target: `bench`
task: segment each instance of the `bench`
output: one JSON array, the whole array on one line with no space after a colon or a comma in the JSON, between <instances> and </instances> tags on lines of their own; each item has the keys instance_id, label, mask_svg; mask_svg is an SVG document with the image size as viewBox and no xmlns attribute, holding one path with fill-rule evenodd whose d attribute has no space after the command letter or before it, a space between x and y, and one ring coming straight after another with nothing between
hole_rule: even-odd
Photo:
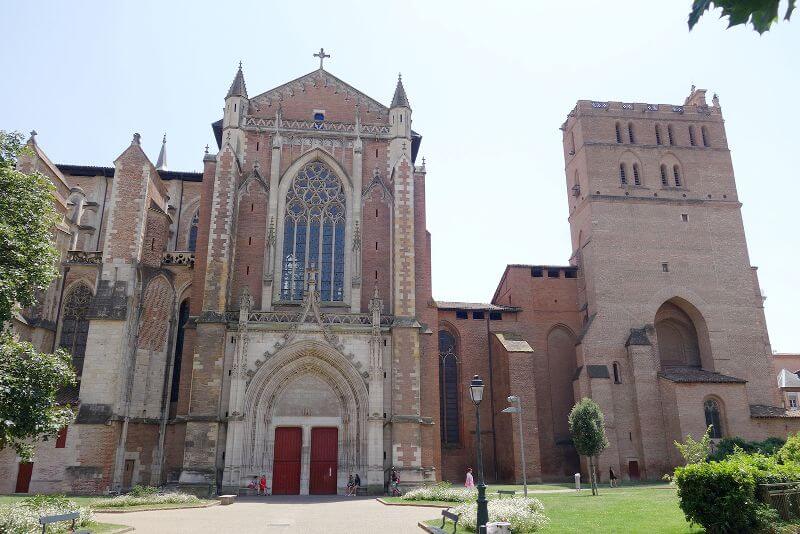
<instances>
[{"instance_id":1,"label":"bench","mask_svg":"<svg viewBox=\"0 0 800 534\"><path fill-rule=\"evenodd\" d=\"M505 495L507 495L513 497L515 496L516 492L515 490L498 490L499 498L501 498Z\"/></svg>"},{"instance_id":2,"label":"bench","mask_svg":"<svg viewBox=\"0 0 800 534\"><path fill-rule=\"evenodd\" d=\"M46 529L48 524L65 521L71 521L71 526L70 531L76 534L90 534L90 531L86 530L76 531L75 526L76 521L80 516L80 512L76 511L63 514L47 516L42 516L39 518L39 522L42 526L42 534L46 534Z\"/></svg>"},{"instance_id":3,"label":"bench","mask_svg":"<svg viewBox=\"0 0 800 534\"><path fill-rule=\"evenodd\" d=\"M457 532L457 528L458 522L460 518L460 514L453 513L448 510L442 510L441 514L442 516L442 523L441 527L428 527L430 531L435 534L448 534L444 529L447 518L453 522L453 527L452 534L454 534Z\"/></svg>"},{"instance_id":4,"label":"bench","mask_svg":"<svg viewBox=\"0 0 800 534\"><path fill-rule=\"evenodd\" d=\"M360 495L367 496L368 494L368 488L364 486L359 486L356 491L356 495Z\"/></svg>"},{"instance_id":5,"label":"bench","mask_svg":"<svg viewBox=\"0 0 800 534\"><path fill-rule=\"evenodd\" d=\"M236 495L222 495L218 496L218 500L219 500L221 505L229 505L233 503L236 497Z\"/></svg>"}]
</instances>

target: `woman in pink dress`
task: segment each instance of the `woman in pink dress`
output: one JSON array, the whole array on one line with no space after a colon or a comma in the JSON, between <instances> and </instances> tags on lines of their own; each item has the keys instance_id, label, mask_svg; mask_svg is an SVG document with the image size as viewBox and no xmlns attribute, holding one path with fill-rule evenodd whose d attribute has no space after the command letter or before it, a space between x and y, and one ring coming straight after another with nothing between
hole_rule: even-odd
<instances>
[{"instance_id":1,"label":"woman in pink dress","mask_svg":"<svg viewBox=\"0 0 800 534\"><path fill-rule=\"evenodd\" d=\"M466 474L465 488L473 488L475 487L471 468L468 468Z\"/></svg>"}]
</instances>

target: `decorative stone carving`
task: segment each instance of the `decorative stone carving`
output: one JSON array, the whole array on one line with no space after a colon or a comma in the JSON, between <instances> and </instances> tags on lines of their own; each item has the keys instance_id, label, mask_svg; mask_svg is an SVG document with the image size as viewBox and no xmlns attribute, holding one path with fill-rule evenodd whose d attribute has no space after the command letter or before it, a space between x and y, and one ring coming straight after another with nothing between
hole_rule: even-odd
<instances>
[{"instance_id":1,"label":"decorative stone carving","mask_svg":"<svg viewBox=\"0 0 800 534\"><path fill-rule=\"evenodd\" d=\"M88 251L72 250L67 252L66 263L72 265L102 265L102 251Z\"/></svg>"},{"instance_id":2,"label":"decorative stone carving","mask_svg":"<svg viewBox=\"0 0 800 534\"><path fill-rule=\"evenodd\" d=\"M195 257L194 252L186 251L177 251L173 252L165 252L162 257L161 265L185 266L192 268L194 267Z\"/></svg>"}]
</instances>

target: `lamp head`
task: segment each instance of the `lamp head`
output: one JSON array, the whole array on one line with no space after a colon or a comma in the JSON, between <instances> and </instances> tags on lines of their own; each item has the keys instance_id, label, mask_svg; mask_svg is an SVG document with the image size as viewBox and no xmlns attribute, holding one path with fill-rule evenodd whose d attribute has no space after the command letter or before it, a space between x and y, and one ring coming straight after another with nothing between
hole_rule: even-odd
<instances>
[{"instance_id":1,"label":"lamp head","mask_svg":"<svg viewBox=\"0 0 800 534\"><path fill-rule=\"evenodd\" d=\"M482 401L484 389L484 384L482 380L478 375L474 375L469 387L470 391L470 395L471 399L476 406Z\"/></svg>"}]
</instances>

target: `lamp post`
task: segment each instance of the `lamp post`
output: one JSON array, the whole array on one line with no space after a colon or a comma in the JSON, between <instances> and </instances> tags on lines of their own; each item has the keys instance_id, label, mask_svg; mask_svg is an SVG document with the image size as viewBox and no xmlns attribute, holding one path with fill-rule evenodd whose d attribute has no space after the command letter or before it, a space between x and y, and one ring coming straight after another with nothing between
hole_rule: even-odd
<instances>
[{"instance_id":1,"label":"lamp post","mask_svg":"<svg viewBox=\"0 0 800 534\"><path fill-rule=\"evenodd\" d=\"M484 478L481 443L480 417L479 406L483 398L484 388L484 384L478 375L475 375L469 385L470 397L476 408L476 427L477 449L478 474L479 478L478 488L477 511L477 533L485 532L485 527L488 520L488 510L486 496L486 487Z\"/></svg>"},{"instance_id":2,"label":"lamp post","mask_svg":"<svg viewBox=\"0 0 800 534\"><path fill-rule=\"evenodd\" d=\"M512 395L507 397L508 402L512 403L514 405L501 410L505 413L518 414L520 441L520 445L522 469L524 492L524 496L527 497L528 493L526 474L525 454L522 421L522 411L520 398L516 395Z\"/></svg>"}]
</instances>

